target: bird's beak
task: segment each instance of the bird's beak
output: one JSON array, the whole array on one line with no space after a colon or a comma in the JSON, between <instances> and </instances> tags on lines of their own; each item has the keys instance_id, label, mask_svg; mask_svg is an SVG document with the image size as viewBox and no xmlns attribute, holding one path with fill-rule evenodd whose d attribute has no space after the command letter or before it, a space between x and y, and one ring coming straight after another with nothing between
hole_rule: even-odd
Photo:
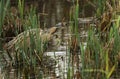
<instances>
[{"instance_id":1,"label":"bird's beak","mask_svg":"<svg viewBox=\"0 0 120 79\"><path fill-rule=\"evenodd\" d=\"M56 32L58 32L56 31L60 28L56 27L53 27L48 30L49 32L49 34L54 34Z\"/></svg>"}]
</instances>

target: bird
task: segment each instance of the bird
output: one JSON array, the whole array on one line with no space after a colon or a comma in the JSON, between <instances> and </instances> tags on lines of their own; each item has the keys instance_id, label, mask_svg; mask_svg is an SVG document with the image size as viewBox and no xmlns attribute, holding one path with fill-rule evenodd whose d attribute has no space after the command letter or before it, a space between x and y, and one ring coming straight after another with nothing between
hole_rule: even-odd
<instances>
[{"instance_id":1,"label":"bird","mask_svg":"<svg viewBox=\"0 0 120 79\"><path fill-rule=\"evenodd\" d=\"M46 51L48 46L47 45L52 39L54 40L56 39L53 39L53 38L54 34L58 31L59 27L53 26L55 27L52 27L46 30L42 30L41 28L36 28L28 30L25 31L19 34L10 41L3 46L5 47L3 47L6 52L7 50L7 54L11 61L12 60L15 58L15 52L18 52L21 48L24 49L24 47L28 49L31 49L36 50L36 47L35 49L30 46L34 46L34 45L37 46L36 44L39 44L37 42L39 39L42 44L41 45L43 49L43 53L44 52ZM31 45L32 43L31 44L31 40L32 38L34 43L35 42L33 45ZM45 45L47 46L44 46Z\"/></svg>"},{"instance_id":2,"label":"bird","mask_svg":"<svg viewBox=\"0 0 120 79\"><path fill-rule=\"evenodd\" d=\"M44 41L48 41L52 38L52 34L53 34L57 31L58 27L53 27L45 31L41 30L43 29L37 28L31 29L23 32L19 34L14 38L10 41L4 45L4 49L7 49L8 50L12 48L17 44L20 44L24 41L22 40L27 40L28 43L30 42L30 35L31 33L34 37L32 38L36 38L35 35L36 37L36 33L39 33L39 36L42 38L40 39ZM37 32L37 31L38 31L39 32ZM30 44L28 44L28 45L29 45Z\"/></svg>"}]
</instances>

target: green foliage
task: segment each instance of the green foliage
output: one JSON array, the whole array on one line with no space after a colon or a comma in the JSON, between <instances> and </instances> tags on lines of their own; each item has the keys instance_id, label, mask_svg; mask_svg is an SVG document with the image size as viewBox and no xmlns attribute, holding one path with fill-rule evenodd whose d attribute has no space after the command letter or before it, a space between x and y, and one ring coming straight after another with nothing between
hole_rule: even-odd
<instances>
[{"instance_id":1,"label":"green foliage","mask_svg":"<svg viewBox=\"0 0 120 79\"><path fill-rule=\"evenodd\" d=\"M119 33L120 19L120 15L118 18L116 23L113 23L113 26L108 34L108 41L106 42L101 41L100 32L99 30L97 34L96 33L94 28L91 28L88 30L87 42L86 48L84 48L84 46L81 41L79 30L79 22L78 20L80 11L79 13L79 9L80 7L79 4L79 0L72 0L72 5L73 11L70 12L70 21L72 21L74 22L70 24L70 35L68 45L69 45L67 50L66 48L68 58L67 77L67 79L71 79L74 77L75 69L79 70L81 75L82 79L88 79L86 78L95 79L110 79L117 67L118 63L118 57L117 57L120 51L120 41L119 43L120 37ZM39 18L36 12L36 8L32 6L31 7L30 11L24 18L24 0L19 0L18 3L18 8L20 16L19 18L22 20L23 26L25 30L27 30L28 31L23 33L24 37L17 40L18 41L15 45L15 51L9 52L14 54L12 56L11 54L12 60L9 62L11 62L13 66L11 67L18 68L18 72L17 74L19 78L21 74L22 73L25 77L23 78L28 79L29 79L31 75L31 73L35 73L33 74L38 75L39 79L42 79L44 74L43 73L50 69L47 69L44 64L44 58L46 59L45 61L48 62L47 60L50 60L48 56L47 58L44 54L48 47L48 40L41 40L43 39L40 35L40 30L38 29L40 25L39 22ZM0 3L0 37L1 39L2 27L4 23L4 19L6 15L7 9L9 6L9 0L5 1L6 0L1 0ZM97 9L96 14L97 17L101 17L101 16L104 12L106 8L106 4L105 4L107 0L93 0L97 7L95 8ZM76 63L82 64L82 65L81 69L79 65L75 66L74 65L74 56L76 52L76 51L80 50L81 55L77 54L76 55L81 58L81 61L80 63L79 61L80 59L76 60ZM34 32L29 30L36 28L37 30ZM2 49L2 45L0 40L0 52ZM46 69L45 70L45 71L42 71L42 67ZM74 49L77 47L79 47L79 49ZM41 67L40 69L37 69L37 67ZM71 49L75 51L71 52ZM112 0L112 1L114 5L114 1ZM16 41L15 39L13 42ZM90 26L91 27L89 24L88 27ZM23 42L20 41L22 40ZM29 40L29 45L28 43ZM72 65L72 69L71 67Z\"/></svg>"},{"instance_id":2,"label":"green foliage","mask_svg":"<svg viewBox=\"0 0 120 79\"><path fill-rule=\"evenodd\" d=\"M105 10L105 5L107 0L100 0L96 1L97 5L96 3L97 7L97 10L96 15L99 17L102 15Z\"/></svg>"},{"instance_id":3,"label":"green foliage","mask_svg":"<svg viewBox=\"0 0 120 79\"><path fill-rule=\"evenodd\" d=\"M5 1L6 0L1 0L0 3L0 37L1 39L2 29L3 26L6 13L9 6L9 0ZM0 38L0 50L2 50L2 43Z\"/></svg>"},{"instance_id":4,"label":"green foliage","mask_svg":"<svg viewBox=\"0 0 120 79\"><path fill-rule=\"evenodd\" d=\"M24 0L19 0L18 3L18 9L20 14L20 18L23 19L24 15Z\"/></svg>"}]
</instances>

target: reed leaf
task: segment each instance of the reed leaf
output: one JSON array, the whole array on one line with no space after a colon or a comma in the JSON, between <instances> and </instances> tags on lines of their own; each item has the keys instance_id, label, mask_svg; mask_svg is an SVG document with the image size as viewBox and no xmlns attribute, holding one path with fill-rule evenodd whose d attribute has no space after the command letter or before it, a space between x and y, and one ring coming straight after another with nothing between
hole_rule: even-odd
<instances>
[{"instance_id":1,"label":"reed leaf","mask_svg":"<svg viewBox=\"0 0 120 79\"><path fill-rule=\"evenodd\" d=\"M120 26L120 16L118 16L117 23L116 22L116 27L119 28Z\"/></svg>"},{"instance_id":2,"label":"reed leaf","mask_svg":"<svg viewBox=\"0 0 120 79\"><path fill-rule=\"evenodd\" d=\"M18 8L20 15L20 17L23 21L24 9L24 0L19 0L18 3Z\"/></svg>"},{"instance_id":3,"label":"reed leaf","mask_svg":"<svg viewBox=\"0 0 120 79\"><path fill-rule=\"evenodd\" d=\"M109 73L105 76L107 76L107 79L111 79L110 78L112 74L115 70L116 66L116 64L114 65L113 66L110 70L111 71L106 72Z\"/></svg>"}]
</instances>

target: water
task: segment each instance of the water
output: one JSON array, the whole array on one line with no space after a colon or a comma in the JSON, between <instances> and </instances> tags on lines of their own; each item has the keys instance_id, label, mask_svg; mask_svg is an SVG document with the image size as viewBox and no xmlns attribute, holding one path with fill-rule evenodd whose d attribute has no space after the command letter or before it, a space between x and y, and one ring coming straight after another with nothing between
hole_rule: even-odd
<instances>
[{"instance_id":1,"label":"water","mask_svg":"<svg viewBox=\"0 0 120 79\"><path fill-rule=\"evenodd\" d=\"M40 18L41 26L45 26L50 27L56 25L57 22L59 27L63 23L60 21L68 21L70 16L69 13L71 9L73 2L72 4L71 0L40 0L38 1L26 0L26 6L25 10L31 7L29 5L33 4L33 5L37 7L37 11L38 11L40 15L39 14ZM71 70L73 68L71 63L70 65L67 63L69 63L68 59L70 55L70 52L66 50L68 50L68 42L73 35L74 37L74 34L69 34L69 26L65 31L64 37L62 37L62 33L59 33L60 36L63 41L62 42L63 45L61 45L56 49L55 47L55 50L51 50L50 52L45 52L46 55L49 56L55 60L56 60L57 64L55 66L55 76L59 79L66 79L67 77L68 64L70 67ZM88 3L86 7L86 2L84 1L80 1L80 10L79 17L89 17L91 18L78 18L79 23L80 35L81 43L84 47L83 48L85 49L87 45L86 40L87 36L87 31L89 27L85 27L88 26L94 21L95 21L93 17L90 17L94 15L94 6L89 3ZM3 64L6 65L6 63L4 63L4 60L1 60L2 64L0 68L0 79L4 79L3 75L4 76L5 76L1 69ZM14 75L15 69L11 69L9 73L11 75L11 79L14 79L15 73ZM79 61L79 65L80 69L82 67L81 60L81 56L79 53L79 56L78 56L80 60ZM10 58L6 55L4 55L10 63L10 59L7 58ZM76 65L74 65L75 73L77 70ZM45 78L47 79L51 79L51 75L50 77ZM15 5L15 0L14 3L11 5ZM91 24L91 26L94 26L94 24ZM74 14L73 12L72 16ZM73 21L68 22L69 23ZM23 78L22 76L21 79ZM0 52L1 54L1 50ZM50 63L52 63L51 61ZM17 5L17 2L16 3Z\"/></svg>"}]
</instances>

